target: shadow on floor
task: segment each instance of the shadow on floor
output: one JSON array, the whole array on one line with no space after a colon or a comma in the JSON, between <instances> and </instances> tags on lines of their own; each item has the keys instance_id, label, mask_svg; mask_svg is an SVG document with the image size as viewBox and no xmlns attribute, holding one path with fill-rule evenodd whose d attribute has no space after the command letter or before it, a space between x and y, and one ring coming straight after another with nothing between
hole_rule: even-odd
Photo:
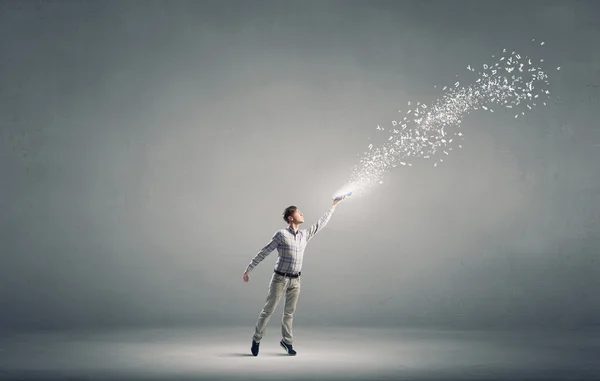
<instances>
[{"instance_id":1,"label":"shadow on floor","mask_svg":"<svg viewBox=\"0 0 600 381\"><path fill-rule=\"evenodd\" d=\"M242 353L236 352L238 353L230 353L222 354L218 357L255 357L250 353ZM259 356L280 357L284 357L282 356L289 357L294 357L284 353L259 353Z\"/></svg>"}]
</instances>

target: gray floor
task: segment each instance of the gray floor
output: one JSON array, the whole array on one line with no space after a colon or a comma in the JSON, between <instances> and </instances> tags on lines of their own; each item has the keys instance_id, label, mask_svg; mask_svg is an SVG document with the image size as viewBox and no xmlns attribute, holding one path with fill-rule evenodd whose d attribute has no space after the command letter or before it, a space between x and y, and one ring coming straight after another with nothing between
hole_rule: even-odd
<instances>
[{"instance_id":1,"label":"gray floor","mask_svg":"<svg viewBox=\"0 0 600 381\"><path fill-rule=\"evenodd\" d=\"M22 334L3 337L0 343L0 379L43 380L205 380L361 380L365 379L436 380L600 380L600 331L531 332L414 330L410 329L376 329L295 327L295 346L299 355L288 357L278 345L280 331L277 324L270 324L258 357L251 356L249 348L253 328L157 329L121 330L89 332L62 332Z\"/></svg>"}]
</instances>

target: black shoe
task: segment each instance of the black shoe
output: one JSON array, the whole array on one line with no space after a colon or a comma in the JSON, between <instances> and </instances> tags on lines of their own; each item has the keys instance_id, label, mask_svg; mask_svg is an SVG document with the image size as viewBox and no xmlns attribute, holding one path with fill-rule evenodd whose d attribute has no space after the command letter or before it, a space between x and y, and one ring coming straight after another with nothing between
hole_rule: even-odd
<instances>
[{"instance_id":1,"label":"black shoe","mask_svg":"<svg viewBox=\"0 0 600 381\"><path fill-rule=\"evenodd\" d=\"M297 352L293 349L292 345L286 344L282 339L280 342L281 347L290 355L292 356L296 355Z\"/></svg>"},{"instance_id":2,"label":"black shoe","mask_svg":"<svg viewBox=\"0 0 600 381\"><path fill-rule=\"evenodd\" d=\"M259 352L259 343L258 343L253 340L252 339L252 344L251 351L254 356L257 356Z\"/></svg>"}]
</instances>

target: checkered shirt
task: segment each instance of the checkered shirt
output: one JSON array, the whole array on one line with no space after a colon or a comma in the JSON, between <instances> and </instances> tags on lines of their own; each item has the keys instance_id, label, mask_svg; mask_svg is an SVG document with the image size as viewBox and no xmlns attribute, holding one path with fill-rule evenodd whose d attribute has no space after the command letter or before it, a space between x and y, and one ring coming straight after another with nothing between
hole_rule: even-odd
<instances>
[{"instance_id":1,"label":"checkered shirt","mask_svg":"<svg viewBox=\"0 0 600 381\"><path fill-rule=\"evenodd\" d=\"M296 274L301 271L304 253L307 243L320 231L326 226L332 215L335 210L335 206L333 206L313 225L307 229L299 229L296 233L291 226L285 229L278 230L272 237L269 243L258 252L246 269L249 273L251 271L272 252L277 249L278 253L278 257L274 267L275 270L286 273Z\"/></svg>"}]
</instances>

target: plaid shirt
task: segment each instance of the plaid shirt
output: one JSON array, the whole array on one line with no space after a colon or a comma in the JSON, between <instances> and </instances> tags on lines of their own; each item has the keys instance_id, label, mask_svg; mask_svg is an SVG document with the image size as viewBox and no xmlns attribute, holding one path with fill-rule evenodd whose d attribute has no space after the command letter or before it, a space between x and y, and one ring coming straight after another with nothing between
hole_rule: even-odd
<instances>
[{"instance_id":1,"label":"plaid shirt","mask_svg":"<svg viewBox=\"0 0 600 381\"><path fill-rule=\"evenodd\" d=\"M296 233L290 225L287 229L281 229L276 232L268 244L261 249L248 266L246 270L250 272L264 259L273 251L277 248L279 255L274 269L281 272L296 274L300 272L302 266L304 251L308 242L326 225L335 209L333 205L317 222L308 229L298 230Z\"/></svg>"}]
</instances>

